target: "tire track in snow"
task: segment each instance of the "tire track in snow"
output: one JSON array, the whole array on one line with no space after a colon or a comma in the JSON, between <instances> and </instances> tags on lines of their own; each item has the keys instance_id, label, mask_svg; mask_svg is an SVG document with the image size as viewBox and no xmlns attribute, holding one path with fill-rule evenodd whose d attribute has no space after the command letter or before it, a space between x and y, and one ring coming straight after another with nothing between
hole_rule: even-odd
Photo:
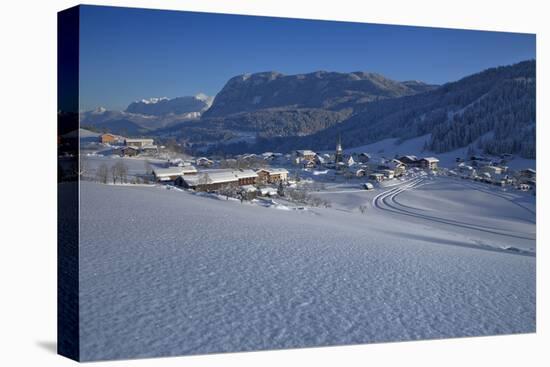
<instances>
[{"instance_id":1,"label":"tire track in snow","mask_svg":"<svg viewBox=\"0 0 550 367\"><path fill-rule=\"evenodd\" d=\"M408 216L457 227L475 230L507 237L530 240L534 240L533 238L516 232L505 231L496 229L495 228L447 219L440 218L424 214L414 212L400 208L396 204L400 205L395 202L395 197L405 191L422 185L424 180L420 178L415 180L412 182L384 192L379 194L372 199L372 205L378 209L396 214ZM500 249L508 254L511 250ZM529 254L533 254L531 251L523 251Z\"/></svg>"}]
</instances>

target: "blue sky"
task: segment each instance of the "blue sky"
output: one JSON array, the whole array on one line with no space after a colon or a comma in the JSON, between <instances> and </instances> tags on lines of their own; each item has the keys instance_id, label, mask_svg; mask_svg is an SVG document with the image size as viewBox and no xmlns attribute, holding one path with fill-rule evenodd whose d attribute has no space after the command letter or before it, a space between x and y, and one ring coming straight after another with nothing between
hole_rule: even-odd
<instances>
[{"instance_id":1,"label":"blue sky","mask_svg":"<svg viewBox=\"0 0 550 367\"><path fill-rule=\"evenodd\" d=\"M321 70L345 72L360 71L376 72L396 80L420 80L430 83L442 84L494 66L505 65L536 57L535 35L523 34L337 22L260 17L108 7L82 6L81 10L80 107L83 111L102 106L112 109L123 109L134 100L152 97L174 97L204 93L215 96L229 78L239 74L273 70L288 74L303 73Z\"/></svg>"}]
</instances>

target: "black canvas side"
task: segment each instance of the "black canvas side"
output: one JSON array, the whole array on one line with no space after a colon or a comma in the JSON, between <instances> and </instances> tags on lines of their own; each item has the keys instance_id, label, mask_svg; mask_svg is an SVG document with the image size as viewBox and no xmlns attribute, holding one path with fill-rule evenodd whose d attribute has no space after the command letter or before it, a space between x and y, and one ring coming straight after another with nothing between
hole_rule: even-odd
<instances>
[{"instance_id":1,"label":"black canvas side","mask_svg":"<svg viewBox=\"0 0 550 367\"><path fill-rule=\"evenodd\" d=\"M57 350L59 354L75 360L79 360L79 242L79 163L79 120L78 116L79 100L79 7L74 7L58 13L58 137L58 248L57 253L58 265Z\"/></svg>"}]
</instances>

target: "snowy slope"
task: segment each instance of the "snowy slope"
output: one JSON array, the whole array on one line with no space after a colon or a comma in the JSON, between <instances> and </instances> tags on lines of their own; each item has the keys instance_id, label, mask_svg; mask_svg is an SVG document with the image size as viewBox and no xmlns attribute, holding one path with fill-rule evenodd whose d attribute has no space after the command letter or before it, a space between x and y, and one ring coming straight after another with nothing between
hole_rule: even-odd
<instances>
[{"instance_id":1,"label":"snowy slope","mask_svg":"<svg viewBox=\"0 0 550 367\"><path fill-rule=\"evenodd\" d=\"M370 203L366 215L337 208L300 211L284 211L231 201L208 199L185 192L157 187L117 186L81 183L81 229L80 276L81 348L83 360L144 357L266 349L529 332L535 331L535 257L529 254L502 250L487 251L483 246L471 246L470 239L448 238L453 229L449 225L406 216L376 207L374 197L357 198L357 203ZM471 230L470 237L491 242L504 236ZM399 199L405 205L415 205L422 199L407 192L421 189L410 188ZM514 230L533 235L534 225L521 223ZM493 196L495 216L506 199ZM534 240L517 240L523 248L534 247ZM518 214L521 208L510 205L509 210L530 220L529 214ZM440 204L426 203L428 209ZM434 184L432 194L441 188Z\"/></svg>"},{"instance_id":2,"label":"snowy slope","mask_svg":"<svg viewBox=\"0 0 550 367\"><path fill-rule=\"evenodd\" d=\"M421 157L434 156L440 159L440 166L450 168L455 166L457 157L465 158L467 155L467 147L458 149L444 153L437 153L423 150L424 143L430 140L430 134L402 141L396 138L385 139L374 143L362 146L350 148L345 150L346 153L359 152L366 152L376 157L381 157L392 158L396 155L415 155ZM507 164L512 169L536 168L536 161L532 159L528 159L519 157L516 157ZM471 145L475 146L475 142Z\"/></svg>"}]
</instances>

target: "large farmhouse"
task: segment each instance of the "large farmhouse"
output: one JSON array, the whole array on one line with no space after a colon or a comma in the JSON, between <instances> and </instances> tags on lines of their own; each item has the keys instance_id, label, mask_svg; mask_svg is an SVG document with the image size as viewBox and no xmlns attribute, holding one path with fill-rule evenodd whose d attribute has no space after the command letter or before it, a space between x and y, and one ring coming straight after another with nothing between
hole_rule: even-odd
<instances>
[{"instance_id":1,"label":"large farmhouse","mask_svg":"<svg viewBox=\"0 0 550 367\"><path fill-rule=\"evenodd\" d=\"M113 134L107 133L103 133L105 134L101 134L99 137L100 142L106 144L117 143L120 139L119 137Z\"/></svg>"},{"instance_id":2,"label":"large farmhouse","mask_svg":"<svg viewBox=\"0 0 550 367\"><path fill-rule=\"evenodd\" d=\"M427 169L434 170L438 168L439 159L433 157L419 158L413 155L407 155L398 158L398 162L399 161L404 164L408 167L415 167Z\"/></svg>"},{"instance_id":3,"label":"large farmhouse","mask_svg":"<svg viewBox=\"0 0 550 367\"><path fill-rule=\"evenodd\" d=\"M419 167L420 165L420 161L417 156L411 155L407 155L405 156L399 157L398 160L409 167Z\"/></svg>"},{"instance_id":4,"label":"large farmhouse","mask_svg":"<svg viewBox=\"0 0 550 367\"><path fill-rule=\"evenodd\" d=\"M147 146L151 146L155 144L153 139L143 138L126 138L124 142L126 146L131 146L135 147L140 148Z\"/></svg>"},{"instance_id":5,"label":"large farmhouse","mask_svg":"<svg viewBox=\"0 0 550 367\"><path fill-rule=\"evenodd\" d=\"M192 188L198 191L214 191L228 185L239 186L251 185L256 184L258 178L258 174L252 170L248 169L238 170L231 170L221 169L219 170L206 170L194 175L184 175L179 177L175 182L178 185L188 188Z\"/></svg>"},{"instance_id":6,"label":"large farmhouse","mask_svg":"<svg viewBox=\"0 0 550 367\"><path fill-rule=\"evenodd\" d=\"M120 147L119 153L120 151L120 156L132 157L137 155L139 154L139 150L137 147L131 146L126 146L121 148Z\"/></svg>"},{"instance_id":7,"label":"large farmhouse","mask_svg":"<svg viewBox=\"0 0 550 367\"><path fill-rule=\"evenodd\" d=\"M288 170L281 168L263 168L256 171L258 178L258 183L277 183L281 181L285 182L288 178Z\"/></svg>"},{"instance_id":8,"label":"large farmhouse","mask_svg":"<svg viewBox=\"0 0 550 367\"><path fill-rule=\"evenodd\" d=\"M189 175L196 175L197 171L195 167L191 166L185 166L181 167L156 168L153 169L153 174L155 181L160 182L172 182L176 181L179 177Z\"/></svg>"},{"instance_id":9,"label":"large farmhouse","mask_svg":"<svg viewBox=\"0 0 550 367\"><path fill-rule=\"evenodd\" d=\"M432 170L436 170L438 167L439 159L438 159L434 157L428 157L420 159L420 167Z\"/></svg>"},{"instance_id":10,"label":"large farmhouse","mask_svg":"<svg viewBox=\"0 0 550 367\"><path fill-rule=\"evenodd\" d=\"M295 154L298 159L303 160L313 161L315 158L317 154L314 151L310 150L296 150Z\"/></svg>"}]
</instances>

